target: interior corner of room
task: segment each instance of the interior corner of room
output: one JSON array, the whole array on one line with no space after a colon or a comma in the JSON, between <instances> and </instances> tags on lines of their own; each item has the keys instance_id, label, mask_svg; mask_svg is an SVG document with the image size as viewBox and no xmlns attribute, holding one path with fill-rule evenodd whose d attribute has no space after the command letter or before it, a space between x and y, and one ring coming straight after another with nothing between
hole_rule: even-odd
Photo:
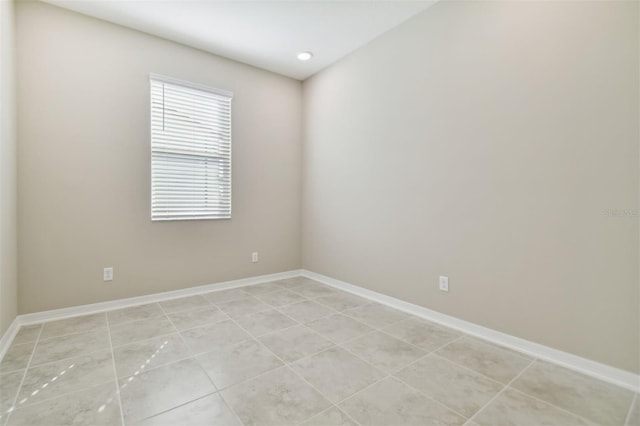
<instances>
[{"instance_id":1,"label":"interior corner of room","mask_svg":"<svg viewBox=\"0 0 640 426\"><path fill-rule=\"evenodd\" d=\"M304 80L279 74L39 1L0 1L0 332L5 350L20 324L45 312L70 312L85 305L112 306L119 300L139 301L157 294L187 294L202 286L226 283L227 287L300 274L396 307L424 315L499 342L581 361L606 375L616 375L637 391L640 371L639 124L639 15L637 2L510 2L440 1ZM233 212L230 220L150 221L149 81L150 72L233 92ZM113 281L102 279L105 267L112 267ZM446 291L440 290L441 277L446 277Z\"/></svg>"}]
</instances>

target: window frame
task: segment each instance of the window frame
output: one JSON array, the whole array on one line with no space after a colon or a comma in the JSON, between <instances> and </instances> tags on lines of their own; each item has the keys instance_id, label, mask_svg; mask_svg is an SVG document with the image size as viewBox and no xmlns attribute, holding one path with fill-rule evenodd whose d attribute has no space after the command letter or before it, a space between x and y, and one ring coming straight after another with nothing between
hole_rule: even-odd
<instances>
[{"instance_id":1,"label":"window frame","mask_svg":"<svg viewBox=\"0 0 640 426\"><path fill-rule=\"evenodd\" d=\"M162 75L150 73L148 89L149 103L149 120L150 162L150 216L152 222L158 222L192 220L230 220L232 216L232 145L232 109L233 92L215 88ZM161 215L157 208L154 211L154 189L155 185L154 174L154 160L160 159L153 156L162 152L154 146L154 108L153 104L154 88L154 83L164 84L195 91L202 92L225 98L228 103L228 123L228 145L224 145L228 150L228 186L224 187L228 189L228 211L221 215L201 214L196 213L180 215ZM179 155L186 162L207 161L208 155L193 153L164 153L168 157L173 156L175 160ZM214 159L216 157L212 156L208 158ZM220 183L220 178L215 181ZM209 178L205 178L207 183ZM163 98L163 107L165 106Z\"/></svg>"}]
</instances>

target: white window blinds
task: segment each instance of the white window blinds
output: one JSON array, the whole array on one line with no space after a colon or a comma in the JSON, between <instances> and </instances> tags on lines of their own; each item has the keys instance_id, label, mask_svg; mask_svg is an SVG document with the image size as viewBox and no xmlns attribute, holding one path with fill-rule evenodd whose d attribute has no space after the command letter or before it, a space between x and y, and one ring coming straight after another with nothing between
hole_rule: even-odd
<instances>
[{"instance_id":1,"label":"white window blinds","mask_svg":"<svg viewBox=\"0 0 640 426\"><path fill-rule=\"evenodd\" d=\"M182 82L152 74L150 78L151 88L151 212L152 220L227 219L231 217L231 107L232 93Z\"/></svg>"}]
</instances>

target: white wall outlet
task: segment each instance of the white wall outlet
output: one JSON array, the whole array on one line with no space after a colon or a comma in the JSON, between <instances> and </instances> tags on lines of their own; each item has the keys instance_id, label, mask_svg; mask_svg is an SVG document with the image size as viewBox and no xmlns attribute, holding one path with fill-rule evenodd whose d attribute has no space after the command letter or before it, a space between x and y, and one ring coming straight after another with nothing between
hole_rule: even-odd
<instances>
[{"instance_id":1,"label":"white wall outlet","mask_svg":"<svg viewBox=\"0 0 640 426\"><path fill-rule=\"evenodd\" d=\"M448 277L444 276L440 276L439 279L439 289L442 291L448 292L449 290L449 288Z\"/></svg>"},{"instance_id":2,"label":"white wall outlet","mask_svg":"<svg viewBox=\"0 0 640 426\"><path fill-rule=\"evenodd\" d=\"M252 262L255 263L259 261L259 253L257 252L252 252L251 257Z\"/></svg>"},{"instance_id":3,"label":"white wall outlet","mask_svg":"<svg viewBox=\"0 0 640 426\"><path fill-rule=\"evenodd\" d=\"M106 281L113 281L113 267L108 267L103 269L103 280Z\"/></svg>"}]
</instances>

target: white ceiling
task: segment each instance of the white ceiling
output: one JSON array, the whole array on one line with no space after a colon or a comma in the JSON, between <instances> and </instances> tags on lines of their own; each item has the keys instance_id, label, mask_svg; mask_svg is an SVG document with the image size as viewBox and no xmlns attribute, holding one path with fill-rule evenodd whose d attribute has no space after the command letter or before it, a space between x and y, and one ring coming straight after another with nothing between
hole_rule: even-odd
<instances>
[{"instance_id":1,"label":"white ceiling","mask_svg":"<svg viewBox=\"0 0 640 426\"><path fill-rule=\"evenodd\" d=\"M261 0L42 0L48 3L201 49L222 56L298 79L303 80L430 6L438 0ZM302 51L313 51L314 57L310 61L301 62L296 59L296 53Z\"/></svg>"}]
</instances>

